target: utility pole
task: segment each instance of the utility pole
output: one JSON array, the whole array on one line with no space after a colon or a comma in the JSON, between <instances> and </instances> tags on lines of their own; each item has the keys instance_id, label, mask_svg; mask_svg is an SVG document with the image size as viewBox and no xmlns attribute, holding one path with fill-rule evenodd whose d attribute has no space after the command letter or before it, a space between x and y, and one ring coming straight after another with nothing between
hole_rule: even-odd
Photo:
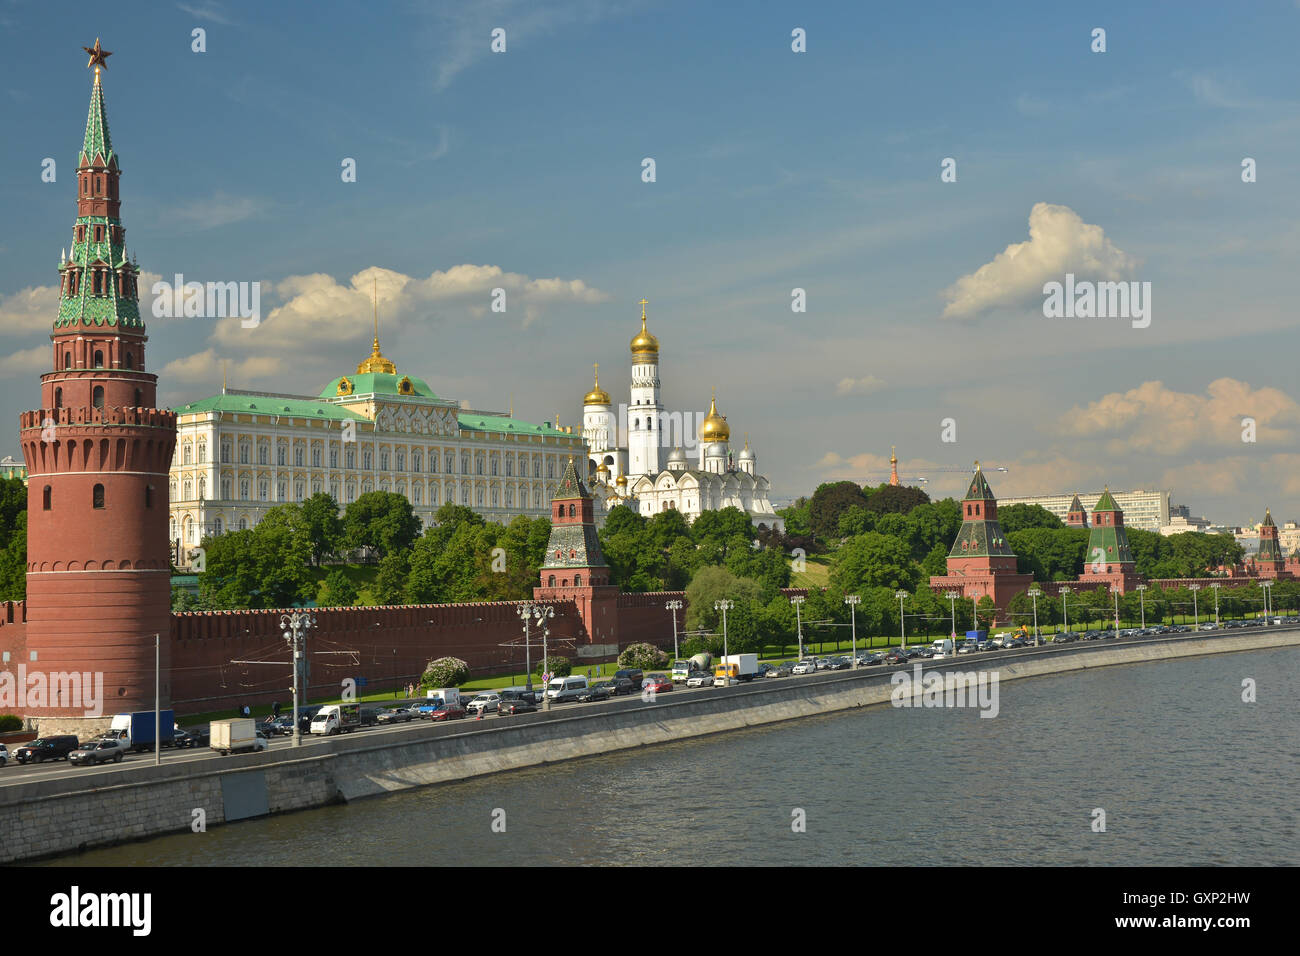
<instances>
[{"instance_id":1,"label":"utility pole","mask_svg":"<svg viewBox=\"0 0 1300 956\"><path fill-rule=\"evenodd\" d=\"M955 618L955 600L961 596L960 592L954 591L949 591L945 596L950 600L951 620L951 636L955 643L956 639Z\"/></svg>"},{"instance_id":2,"label":"utility pole","mask_svg":"<svg viewBox=\"0 0 1300 956\"><path fill-rule=\"evenodd\" d=\"M1217 628L1220 624L1219 613L1219 590L1221 586L1220 582L1215 582L1210 585L1214 592L1215 602L1215 624Z\"/></svg>"},{"instance_id":3,"label":"utility pole","mask_svg":"<svg viewBox=\"0 0 1300 956\"><path fill-rule=\"evenodd\" d=\"M155 633L155 651L156 655L155 668L155 745L154 749L155 755L155 766L160 765L161 749L160 718L160 633Z\"/></svg>"}]
</instances>

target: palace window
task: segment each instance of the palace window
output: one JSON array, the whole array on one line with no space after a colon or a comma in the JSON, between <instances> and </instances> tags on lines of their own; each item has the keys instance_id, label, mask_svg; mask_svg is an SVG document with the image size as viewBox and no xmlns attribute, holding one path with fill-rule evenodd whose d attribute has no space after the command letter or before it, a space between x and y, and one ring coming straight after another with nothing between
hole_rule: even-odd
<instances>
[{"instance_id":1,"label":"palace window","mask_svg":"<svg viewBox=\"0 0 1300 956\"><path fill-rule=\"evenodd\" d=\"M202 477L198 481L198 497L201 501L206 498L206 479Z\"/></svg>"},{"instance_id":2,"label":"palace window","mask_svg":"<svg viewBox=\"0 0 1300 956\"><path fill-rule=\"evenodd\" d=\"M484 475L484 460L482 456L478 456L476 460L476 474L480 475Z\"/></svg>"},{"instance_id":3,"label":"palace window","mask_svg":"<svg viewBox=\"0 0 1300 956\"><path fill-rule=\"evenodd\" d=\"M321 467L321 459L322 461L321 450L319 447L313 447L312 452L312 467L318 468Z\"/></svg>"},{"instance_id":4,"label":"palace window","mask_svg":"<svg viewBox=\"0 0 1300 956\"><path fill-rule=\"evenodd\" d=\"M246 479L240 479L240 498L243 500L249 500L249 481Z\"/></svg>"},{"instance_id":5,"label":"palace window","mask_svg":"<svg viewBox=\"0 0 1300 956\"><path fill-rule=\"evenodd\" d=\"M541 491L535 491L534 496L534 509L541 509Z\"/></svg>"},{"instance_id":6,"label":"palace window","mask_svg":"<svg viewBox=\"0 0 1300 956\"><path fill-rule=\"evenodd\" d=\"M294 463L295 467L302 467L304 462L303 448L299 446L294 448Z\"/></svg>"},{"instance_id":7,"label":"palace window","mask_svg":"<svg viewBox=\"0 0 1300 956\"><path fill-rule=\"evenodd\" d=\"M390 458L388 450L381 450L380 455L380 470L389 470L389 466Z\"/></svg>"},{"instance_id":8,"label":"palace window","mask_svg":"<svg viewBox=\"0 0 1300 956\"><path fill-rule=\"evenodd\" d=\"M497 489L493 488L491 494L491 505L495 508L499 506L499 493Z\"/></svg>"},{"instance_id":9,"label":"palace window","mask_svg":"<svg viewBox=\"0 0 1300 956\"><path fill-rule=\"evenodd\" d=\"M420 505L422 496L421 491L421 487L415 484L412 488L412 500L415 505Z\"/></svg>"},{"instance_id":10,"label":"palace window","mask_svg":"<svg viewBox=\"0 0 1300 956\"><path fill-rule=\"evenodd\" d=\"M322 483L319 479L312 482L312 493L313 495L321 493ZM331 485L331 495L336 497L336 485Z\"/></svg>"},{"instance_id":11,"label":"palace window","mask_svg":"<svg viewBox=\"0 0 1300 956\"><path fill-rule=\"evenodd\" d=\"M547 478L554 478L554 460L548 460L547 465Z\"/></svg>"},{"instance_id":12,"label":"palace window","mask_svg":"<svg viewBox=\"0 0 1300 956\"><path fill-rule=\"evenodd\" d=\"M541 478L540 465L540 460L534 460L533 465L533 478Z\"/></svg>"},{"instance_id":13,"label":"palace window","mask_svg":"<svg viewBox=\"0 0 1300 956\"><path fill-rule=\"evenodd\" d=\"M422 455L420 451L414 450L412 453L412 463L411 470L417 473L421 471L422 467Z\"/></svg>"},{"instance_id":14,"label":"palace window","mask_svg":"<svg viewBox=\"0 0 1300 956\"><path fill-rule=\"evenodd\" d=\"M199 442L198 446L198 463L206 463L206 442Z\"/></svg>"},{"instance_id":15,"label":"palace window","mask_svg":"<svg viewBox=\"0 0 1300 956\"><path fill-rule=\"evenodd\" d=\"M329 467L333 469L338 467L338 461L339 457L337 448L330 448L330 465Z\"/></svg>"},{"instance_id":16,"label":"palace window","mask_svg":"<svg viewBox=\"0 0 1300 956\"><path fill-rule=\"evenodd\" d=\"M368 449L363 452L363 468L366 470L372 470L372 451Z\"/></svg>"},{"instance_id":17,"label":"palace window","mask_svg":"<svg viewBox=\"0 0 1300 956\"><path fill-rule=\"evenodd\" d=\"M348 449L345 456L346 468L349 469L355 469L355 450L351 449Z\"/></svg>"},{"instance_id":18,"label":"palace window","mask_svg":"<svg viewBox=\"0 0 1300 956\"><path fill-rule=\"evenodd\" d=\"M396 471L405 471L405 451L399 449L396 453Z\"/></svg>"},{"instance_id":19,"label":"palace window","mask_svg":"<svg viewBox=\"0 0 1300 956\"><path fill-rule=\"evenodd\" d=\"M215 535L221 535L224 531L224 523L222 518L217 517L214 522L214 531Z\"/></svg>"},{"instance_id":20,"label":"palace window","mask_svg":"<svg viewBox=\"0 0 1300 956\"><path fill-rule=\"evenodd\" d=\"M183 445L183 464L188 465L192 464L192 447L188 442Z\"/></svg>"},{"instance_id":21,"label":"palace window","mask_svg":"<svg viewBox=\"0 0 1300 956\"><path fill-rule=\"evenodd\" d=\"M240 445L239 460L240 464L248 464L249 462L250 446L245 443Z\"/></svg>"},{"instance_id":22,"label":"palace window","mask_svg":"<svg viewBox=\"0 0 1300 956\"><path fill-rule=\"evenodd\" d=\"M498 463L496 458L492 458L490 465L490 472L492 476L496 476L498 473Z\"/></svg>"},{"instance_id":23,"label":"palace window","mask_svg":"<svg viewBox=\"0 0 1300 956\"><path fill-rule=\"evenodd\" d=\"M445 462L445 469L446 473L450 474L454 472L454 456L451 454L447 454Z\"/></svg>"},{"instance_id":24,"label":"palace window","mask_svg":"<svg viewBox=\"0 0 1300 956\"><path fill-rule=\"evenodd\" d=\"M467 506L469 505L469 492L468 488L462 488L461 501L462 499L462 505Z\"/></svg>"},{"instance_id":25,"label":"palace window","mask_svg":"<svg viewBox=\"0 0 1300 956\"><path fill-rule=\"evenodd\" d=\"M248 529L247 518L241 517L239 521L239 530L244 531Z\"/></svg>"},{"instance_id":26,"label":"palace window","mask_svg":"<svg viewBox=\"0 0 1300 956\"><path fill-rule=\"evenodd\" d=\"M279 481L277 489L277 500L282 501L287 500L288 492L288 484L284 481Z\"/></svg>"},{"instance_id":27,"label":"palace window","mask_svg":"<svg viewBox=\"0 0 1300 956\"><path fill-rule=\"evenodd\" d=\"M355 483L349 482L346 486L346 498L348 503L349 503L355 500Z\"/></svg>"},{"instance_id":28,"label":"palace window","mask_svg":"<svg viewBox=\"0 0 1300 956\"><path fill-rule=\"evenodd\" d=\"M505 475L509 477L513 475L513 459L508 457L505 459Z\"/></svg>"},{"instance_id":29,"label":"palace window","mask_svg":"<svg viewBox=\"0 0 1300 956\"><path fill-rule=\"evenodd\" d=\"M221 446L221 463L230 463L231 446L230 443L223 442Z\"/></svg>"},{"instance_id":30,"label":"palace window","mask_svg":"<svg viewBox=\"0 0 1300 956\"><path fill-rule=\"evenodd\" d=\"M505 492L506 507L513 507L514 503L514 492L513 488L508 487Z\"/></svg>"},{"instance_id":31,"label":"palace window","mask_svg":"<svg viewBox=\"0 0 1300 956\"><path fill-rule=\"evenodd\" d=\"M277 446L277 466L287 466L287 449L285 445L281 444Z\"/></svg>"},{"instance_id":32,"label":"palace window","mask_svg":"<svg viewBox=\"0 0 1300 956\"><path fill-rule=\"evenodd\" d=\"M258 460L260 465L267 465L269 462L269 447L264 443L259 445L258 450Z\"/></svg>"},{"instance_id":33,"label":"palace window","mask_svg":"<svg viewBox=\"0 0 1300 956\"><path fill-rule=\"evenodd\" d=\"M265 480L261 480L258 485L259 491L259 496L260 500L264 501L268 500L269 494L269 481Z\"/></svg>"},{"instance_id":34,"label":"palace window","mask_svg":"<svg viewBox=\"0 0 1300 956\"><path fill-rule=\"evenodd\" d=\"M482 488L476 490L476 504L480 507L482 507L484 503L484 494Z\"/></svg>"},{"instance_id":35,"label":"palace window","mask_svg":"<svg viewBox=\"0 0 1300 956\"><path fill-rule=\"evenodd\" d=\"M231 496L230 492L231 486L231 481L228 477L221 480L221 496L223 500L229 500Z\"/></svg>"},{"instance_id":36,"label":"palace window","mask_svg":"<svg viewBox=\"0 0 1300 956\"><path fill-rule=\"evenodd\" d=\"M470 474L470 458L467 456L462 456L461 463L461 474Z\"/></svg>"}]
</instances>

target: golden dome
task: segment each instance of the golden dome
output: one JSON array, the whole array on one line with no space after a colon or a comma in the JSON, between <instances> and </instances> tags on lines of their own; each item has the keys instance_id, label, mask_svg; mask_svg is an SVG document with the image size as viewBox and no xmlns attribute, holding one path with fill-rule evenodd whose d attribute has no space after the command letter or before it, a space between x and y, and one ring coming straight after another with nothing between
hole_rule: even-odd
<instances>
[{"instance_id":1,"label":"golden dome","mask_svg":"<svg viewBox=\"0 0 1300 956\"><path fill-rule=\"evenodd\" d=\"M598 364L594 364L594 368L596 372L594 386L592 390L588 392L584 398L584 405L608 405L612 403L609 395L604 389L599 386L598 379Z\"/></svg>"},{"instance_id":2,"label":"golden dome","mask_svg":"<svg viewBox=\"0 0 1300 956\"><path fill-rule=\"evenodd\" d=\"M643 298L640 302L642 309L641 319L642 323L640 333L631 340L630 347L633 356L643 356L657 358L659 350L659 340L647 331L646 324L646 312L645 307L648 301Z\"/></svg>"},{"instance_id":3,"label":"golden dome","mask_svg":"<svg viewBox=\"0 0 1300 956\"><path fill-rule=\"evenodd\" d=\"M621 487L625 487L628 481L627 476L621 473L616 480L616 484Z\"/></svg>"},{"instance_id":4,"label":"golden dome","mask_svg":"<svg viewBox=\"0 0 1300 956\"><path fill-rule=\"evenodd\" d=\"M716 408L716 394L711 402L710 410L701 427L700 438L704 443L715 442L729 442L730 438L729 426L725 417L720 415Z\"/></svg>"},{"instance_id":5,"label":"golden dome","mask_svg":"<svg viewBox=\"0 0 1300 956\"><path fill-rule=\"evenodd\" d=\"M358 365L357 374L377 373L390 374L396 374L396 365L386 358L380 352L377 334L373 341L372 352L370 356Z\"/></svg>"}]
</instances>

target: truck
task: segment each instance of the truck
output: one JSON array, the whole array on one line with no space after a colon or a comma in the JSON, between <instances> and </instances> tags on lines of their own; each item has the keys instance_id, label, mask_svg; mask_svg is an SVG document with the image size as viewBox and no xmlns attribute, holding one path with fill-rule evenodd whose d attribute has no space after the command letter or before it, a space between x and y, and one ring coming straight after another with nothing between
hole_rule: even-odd
<instances>
[{"instance_id":1,"label":"truck","mask_svg":"<svg viewBox=\"0 0 1300 956\"><path fill-rule=\"evenodd\" d=\"M328 705L321 708L313 718L310 727L310 733L314 735L333 735L350 732L361 728L362 722L359 703L345 703L336 705Z\"/></svg>"},{"instance_id":2,"label":"truck","mask_svg":"<svg viewBox=\"0 0 1300 956\"><path fill-rule=\"evenodd\" d=\"M427 716L443 706L464 707L458 688L453 687L437 689L429 691L425 699L416 705L416 710L423 716Z\"/></svg>"},{"instance_id":3,"label":"truck","mask_svg":"<svg viewBox=\"0 0 1300 956\"><path fill-rule=\"evenodd\" d=\"M691 660L673 660L672 666L671 675L673 681L685 682L688 678L694 668Z\"/></svg>"},{"instance_id":4,"label":"truck","mask_svg":"<svg viewBox=\"0 0 1300 956\"><path fill-rule=\"evenodd\" d=\"M728 677L748 682L754 678L758 670L757 654L740 654L723 656L715 669L715 686L726 686Z\"/></svg>"},{"instance_id":5,"label":"truck","mask_svg":"<svg viewBox=\"0 0 1300 956\"><path fill-rule=\"evenodd\" d=\"M135 753L153 750L155 741L155 711L118 714L113 716L109 732L124 744L126 748ZM161 710L157 718L162 738L162 746L171 747L174 739L175 721L174 710Z\"/></svg>"},{"instance_id":6,"label":"truck","mask_svg":"<svg viewBox=\"0 0 1300 956\"><path fill-rule=\"evenodd\" d=\"M266 749L266 738L258 734L254 718L236 718L223 720L211 721L209 734L210 748L224 755L243 752L254 752Z\"/></svg>"},{"instance_id":7,"label":"truck","mask_svg":"<svg viewBox=\"0 0 1300 956\"><path fill-rule=\"evenodd\" d=\"M950 638L934 640L932 647L933 658L945 658L955 656L955 642Z\"/></svg>"}]
</instances>

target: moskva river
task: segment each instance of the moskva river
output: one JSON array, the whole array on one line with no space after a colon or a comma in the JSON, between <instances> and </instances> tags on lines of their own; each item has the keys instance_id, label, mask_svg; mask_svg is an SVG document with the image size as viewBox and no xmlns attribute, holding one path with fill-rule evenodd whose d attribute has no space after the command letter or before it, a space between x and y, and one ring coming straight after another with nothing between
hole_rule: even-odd
<instances>
[{"instance_id":1,"label":"moskva river","mask_svg":"<svg viewBox=\"0 0 1300 956\"><path fill-rule=\"evenodd\" d=\"M265 865L754 864L1300 865L1296 794L1300 791L1300 654L1293 648L1102 668L1091 672L1002 683L997 717L981 719L976 709L906 709L880 706L444 785L339 806L213 828L207 833L174 835L49 861L52 866ZM1255 684L1256 702L1242 701L1247 679Z\"/></svg>"}]
</instances>

